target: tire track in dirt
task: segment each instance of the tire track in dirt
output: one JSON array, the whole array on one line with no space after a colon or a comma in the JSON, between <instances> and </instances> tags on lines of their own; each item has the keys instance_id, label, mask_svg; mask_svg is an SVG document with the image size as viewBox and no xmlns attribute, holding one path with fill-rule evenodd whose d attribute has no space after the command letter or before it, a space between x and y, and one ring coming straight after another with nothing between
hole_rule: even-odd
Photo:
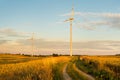
<instances>
[{"instance_id":1,"label":"tire track in dirt","mask_svg":"<svg viewBox=\"0 0 120 80\"><path fill-rule=\"evenodd\" d=\"M81 75L87 79L85 80L95 80L92 76L80 70L76 67L75 63L74 62L73 67L80 75Z\"/></svg>"},{"instance_id":2,"label":"tire track in dirt","mask_svg":"<svg viewBox=\"0 0 120 80\"><path fill-rule=\"evenodd\" d=\"M63 79L66 80L72 80L72 79L68 74L66 71L66 69L68 65L69 64L65 64L64 68L63 69Z\"/></svg>"}]
</instances>

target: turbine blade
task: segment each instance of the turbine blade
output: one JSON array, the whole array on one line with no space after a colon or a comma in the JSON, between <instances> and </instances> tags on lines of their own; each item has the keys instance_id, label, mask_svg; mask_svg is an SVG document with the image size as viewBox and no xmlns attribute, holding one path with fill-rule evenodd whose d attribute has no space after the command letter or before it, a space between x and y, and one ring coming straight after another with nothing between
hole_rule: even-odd
<instances>
[{"instance_id":1,"label":"turbine blade","mask_svg":"<svg viewBox=\"0 0 120 80\"><path fill-rule=\"evenodd\" d=\"M71 18L74 18L74 6L73 6L71 14Z\"/></svg>"},{"instance_id":2,"label":"turbine blade","mask_svg":"<svg viewBox=\"0 0 120 80\"><path fill-rule=\"evenodd\" d=\"M66 20L63 22L67 22L71 20Z\"/></svg>"}]
</instances>

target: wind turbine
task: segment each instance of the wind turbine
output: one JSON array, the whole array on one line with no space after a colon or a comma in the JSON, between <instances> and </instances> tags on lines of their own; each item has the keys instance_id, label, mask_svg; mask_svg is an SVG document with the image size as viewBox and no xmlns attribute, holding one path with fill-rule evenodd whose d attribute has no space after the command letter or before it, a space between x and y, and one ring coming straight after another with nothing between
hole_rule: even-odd
<instances>
[{"instance_id":1,"label":"wind turbine","mask_svg":"<svg viewBox=\"0 0 120 80\"><path fill-rule=\"evenodd\" d=\"M36 33L32 32L34 33L27 33L32 35L30 39L27 40L31 40L31 48L32 54L30 55L34 56L36 51L39 49L35 46L36 41L35 43L36 40L37 42L36 34L39 34L40 36L40 33Z\"/></svg>"},{"instance_id":2,"label":"wind turbine","mask_svg":"<svg viewBox=\"0 0 120 80\"><path fill-rule=\"evenodd\" d=\"M32 41L32 57L34 54L34 33L32 33L32 36L30 40Z\"/></svg>"},{"instance_id":3,"label":"wind turbine","mask_svg":"<svg viewBox=\"0 0 120 80\"><path fill-rule=\"evenodd\" d=\"M70 56L72 56L72 24L74 20L74 8L72 8L71 14L70 18L64 21L65 22L70 22Z\"/></svg>"},{"instance_id":4,"label":"wind turbine","mask_svg":"<svg viewBox=\"0 0 120 80\"><path fill-rule=\"evenodd\" d=\"M30 39L27 40L31 40L31 48L32 54L30 55L34 56L34 34L36 33L28 33L33 35L32 36Z\"/></svg>"},{"instance_id":5,"label":"wind turbine","mask_svg":"<svg viewBox=\"0 0 120 80\"><path fill-rule=\"evenodd\" d=\"M35 33L33 32L34 33L28 32L21 32L22 35L32 35L31 38L30 38L26 40L30 40L31 44L31 52L32 52L31 56L34 56L34 49L35 39L34 35L35 37Z\"/></svg>"}]
</instances>

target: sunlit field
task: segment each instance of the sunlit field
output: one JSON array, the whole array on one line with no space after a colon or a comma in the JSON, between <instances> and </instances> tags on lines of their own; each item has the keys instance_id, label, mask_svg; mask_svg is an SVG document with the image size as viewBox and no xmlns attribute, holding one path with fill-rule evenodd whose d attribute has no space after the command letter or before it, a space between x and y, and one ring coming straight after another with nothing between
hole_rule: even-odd
<instances>
[{"instance_id":1,"label":"sunlit field","mask_svg":"<svg viewBox=\"0 0 120 80\"><path fill-rule=\"evenodd\" d=\"M79 65L80 64L76 64L80 67L79 68L88 73L89 74L93 75L97 80L120 80L120 56L81 56L80 59L81 62L79 63L83 65L83 66L79 66Z\"/></svg>"},{"instance_id":2,"label":"sunlit field","mask_svg":"<svg viewBox=\"0 0 120 80\"><path fill-rule=\"evenodd\" d=\"M35 58L37 57L30 57L15 55L1 55L0 58L1 58L0 63L0 80L53 80L53 77L56 75L54 74L55 72L53 68L56 68L56 65L59 65L59 63L63 63L64 65L64 63L69 61L71 59L68 57L47 57L39 58L38 60L38 57L36 61ZM4 63L3 57L6 58L7 58L5 62ZM17 63L11 60L16 59L15 60L19 62ZM10 59L10 65L8 62ZM5 64L6 62L7 60L7 64ZM25 58L25 63L24 61ZM59 67L61 67L60 65Z\"/></svg>"},{"instance_id":3,"label":"sunlit field","mask_svg":"<svg viewBox=\"0 0 120 80\"><path fill-rule=\"evenodd\" d=\"M0 64L7 64L18 63L30 61L30 60L34 60L42 58L43 57L32 57L25 55L27 56L21 55L17 54L19 55L13 54L14 55L8 54L0 54Z\"/></svg>"},{"instance_id":4,"label":"sunlit field","mask_svg":"<svg viewBox=\"0 0 120 80\"><path fill-rule=\"evenodd\" d=\"M73 57L67 56L35 56L31 56L7 54L0 54L0 80L68 80L68 77L72 79L70 80L120 80L120 57L118 56L71 56ZM67 76L63 74L67 74L69 76ZM66 65L66 70L65 68ZM65 69L65 73L64 71Z\"/></svg>"}]
</instances>

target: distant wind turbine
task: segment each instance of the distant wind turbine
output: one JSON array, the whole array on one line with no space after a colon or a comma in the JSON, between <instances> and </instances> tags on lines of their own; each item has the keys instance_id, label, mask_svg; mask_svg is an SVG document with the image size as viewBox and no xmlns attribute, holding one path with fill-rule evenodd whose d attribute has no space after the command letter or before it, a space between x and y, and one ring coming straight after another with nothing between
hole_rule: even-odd
<instances>
[{"instance_id":1,"label":"distant wind turbine","mask_svg":"<svg viewBox=\"0 0 120 80\"><path fill-rule=\"evenodd\" d=\"M29 33L27 34L32 34L31 38L27 40L31 40L31 48L32 54L30 55L34 56L35 54L35 53L37 50L36 46L35 45L36 41L35 43L36 40L36 34L38 34L40 35L40 33L36 33L35 35L34 31L33 33ZM36 51L35 51L35 50L36 50Z\"/></svg>"},{"instance_id":2,"label":"distant wind turbine","mask_svg":"<svg viewBox=\"0 0 120 80\"><path fill-rule=\"evenodd\" d=\"M31 42L32 40L32 57L34 54L34 33L32 33Z\"/></svg>"},{"instance_id":3,"label":"distant wind turbine","mask_svg":"<svg viewBox=\"0 0 120 80\"><path fill-rule=\"evenodd\" d=\"M72 9L70 18L64 21L65 22L70 22L70 56L72 56L72 24L74 20L74 6Z\"/></svg>"},{"instance_id":4,"label":"distant wind turbine","mask_svg":"<svg viewBox=\"0 0 120 80\"><path fill-rule=\"evenodd\" d=\"M34 33L28 32L21 32L21 34L26 35L32 35L31 38L27 39L28 40L32 41L31 42L31 52L32 52L31 56L34 56L35 52L34 53L35 49L34 51L35 41L35 33L33 32Z\"/></svg>"},{"instance_id":5,"label":"distant wind turbine","mask_svg":"<svg viewBox=\"0 0 120 80\"><path fill-rule=\"evenodd\" d=\"M27 40L31 40L31 44L32 48L31 46L32 54L30 55L34 56L34 34L36 33L32 33L32 37L29 39ZM31 34L31 33L30 32L30 34Z\"/></svg>"}]
</instances>

